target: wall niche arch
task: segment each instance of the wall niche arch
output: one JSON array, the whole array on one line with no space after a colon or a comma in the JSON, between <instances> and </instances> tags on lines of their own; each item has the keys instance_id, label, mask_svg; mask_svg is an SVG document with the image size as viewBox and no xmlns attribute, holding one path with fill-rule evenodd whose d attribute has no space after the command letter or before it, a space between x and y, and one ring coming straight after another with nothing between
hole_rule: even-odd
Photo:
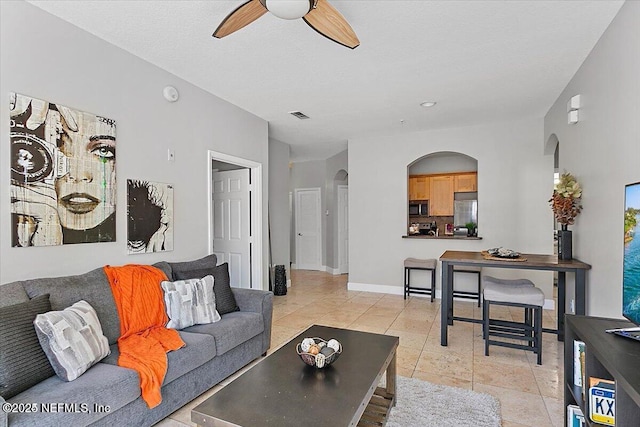
<instances>
[{"instance_id":1,"label":"wall niche arch","mask_svg":"<svg viewBox=\"0 0 640 427\"><path fill-rule=\"evenodd\" d=\"M477 237L478 223L478 185L478 160L463 153L448 151L428 153L407 164L407 228L409 236L430 237L454 236L467 237Z\"/></svg>"}]
</instances>

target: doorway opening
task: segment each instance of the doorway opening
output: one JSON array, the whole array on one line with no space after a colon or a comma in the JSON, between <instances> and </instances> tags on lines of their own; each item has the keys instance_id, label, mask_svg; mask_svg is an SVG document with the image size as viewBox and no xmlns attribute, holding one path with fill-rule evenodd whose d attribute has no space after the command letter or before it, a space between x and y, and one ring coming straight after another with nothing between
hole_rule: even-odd
<instances>
[{"instance_id":1,"label":"doorway opening","mask_svg":"<svg viewBox=\"0 0 640 427\"><path fill-rule=\"evenodd\" d=\"M244 288L265 289L265 282L263 278L263 246L262 242L263 226L262 165L256 162L227 154L209 150L207 158L208 164L208 235L209 239L208 250L210 254L216 254L219 264L228 262L231 282L231 286Z\"/></svg>"}]
</instances>

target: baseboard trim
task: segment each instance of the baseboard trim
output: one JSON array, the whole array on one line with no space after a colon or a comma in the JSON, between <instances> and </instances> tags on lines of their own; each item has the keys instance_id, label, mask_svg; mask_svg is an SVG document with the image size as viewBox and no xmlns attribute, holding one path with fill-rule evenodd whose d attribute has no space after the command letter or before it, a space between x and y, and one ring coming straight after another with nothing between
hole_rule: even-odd
<instances>
[{"instance_id":1,"label":"baseboard trim","mask_svg":"<svg viewBox=\"0 0 640 427\"><path fill-rule=\"evenodd\" d=\"M384 285L367 284L363 283L349 282L347 284L347 289L351 291L360 291L376 293L382 293L396 295L403 295L403 287Z\"/></svg>"},{"instance_id":2,"label":"baseboard trim","mask_svg":"<svg viewBox=\"0 0 640 427\"><path fill-rule=\"evenodd\" d=\"M404 295L404 290L402 286L381 285L352 282L347 282L347 289L350 291L356 291L388 294L397 295ZM555 310L555 301L552 299L545 299L543 309L548 310ZM430 295L418 294L411 294L412 297L430 298ZM441 299L441 290L436 288L435 299ZM454 300L468 302L472 300L464 298L454 298Z\"/></svg>"},{"instance_id":3,"label":"baseboard trim","mask_svg":"<svg viewBox=\"0 0 640 427\"><path fill-rule=\"evenodd\" d=\"M326 272L332 275L336 275L345 274L347 273L340 273L339 269L330 267L325 265L321 265L319 269L315 270L315 269L309 271L317 271ZM291 268L292 270L296 270L298 269L296 265L297 264L291 264Z\"/></svg>"},{"instance_id":4,"label":"baseboard trim","mask_svg":"<svg viewBox=\"0 0 640 427\"><path fill-rule=\"evenodd\" d=\"M333 268L328 266L324 266L326 272L333 275L339 275L339 269Z\"/></svg>"},{"instance_id":5,"label":"baseboard trim","mask_svg":"<svg viewBox=\"0 0 640 427\"><path fill-rule=\"evenodd\" d=\"M290 288L291 286L291 279L287 279L287 288Z\"/></svg>"}]
</instances>

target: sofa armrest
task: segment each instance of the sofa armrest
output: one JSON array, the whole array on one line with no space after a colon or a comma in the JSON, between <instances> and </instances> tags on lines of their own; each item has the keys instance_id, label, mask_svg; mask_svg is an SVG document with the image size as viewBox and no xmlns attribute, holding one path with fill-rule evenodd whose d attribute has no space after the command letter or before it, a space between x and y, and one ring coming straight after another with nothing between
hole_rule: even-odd
<instances>
[{"instance_id":1,"label":"sofa armrest","mask_svg":"<svg viewBox=\"0 0 640 427\"><path fill-rule=\"evenodd\" d=\"M237 303L241 311L248 312L253 312L262 314L264 323L263 346L263 352L266 353L270 346L273 308L273 294L272 292L253 289L231 288Z\"/></svg>"},{"instance_id":2,"label":"sofa armrest","mask_svg":"<svg viewBox=\"0 0 640 427\"><path fill-rule=\"evenodd\" d=\"M8 425L8 414L1 409L2 404L6 402L5 401L0 395L0 427L7 427Z\"/></svg>"}]
</instances>

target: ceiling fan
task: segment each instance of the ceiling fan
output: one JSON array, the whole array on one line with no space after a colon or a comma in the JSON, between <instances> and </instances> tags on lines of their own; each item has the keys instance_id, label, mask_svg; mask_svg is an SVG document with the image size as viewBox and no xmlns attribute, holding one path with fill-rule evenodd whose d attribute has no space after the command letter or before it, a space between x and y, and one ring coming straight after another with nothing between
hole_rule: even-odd
<instances>
[{"instance_id":1,"label":"ceiling fan","mask_svg":"<svg viewBox=\"0 0 640 427\"><path fill-rule=\"evenodd\" d=\"M224 19L212 35L217 38L222 38L246 26L259 18L267 12L284 19L296 19L301 18L317 32L335 42L352 49L356 48L360 43L354 31L342 15L326 0L249 0L237 8Z\"/></svg>"}]
</instances>

